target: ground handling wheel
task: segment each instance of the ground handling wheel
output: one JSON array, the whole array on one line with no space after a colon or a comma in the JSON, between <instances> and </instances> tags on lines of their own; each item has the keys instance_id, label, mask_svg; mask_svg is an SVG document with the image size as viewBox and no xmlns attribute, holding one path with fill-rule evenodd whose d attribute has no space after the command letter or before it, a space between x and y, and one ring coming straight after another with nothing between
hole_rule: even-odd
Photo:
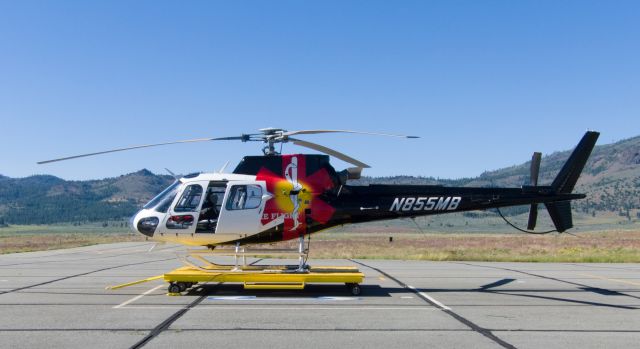
<instances>
[{"instance_id":1,"label":"ground handling wheel","mask_svg":"<svg viewBox=\"0 0 640 349\"><path fill-rule=\"evenodd\" d=\"M188 283L182 282L177 282L176 284L181 292L183 292L187 290L190 286L189 287Z\"/></svg>"},{"instance_id":2,"label":"ground handling wheel","mask_svg":"<svg viewBox=\"0 0 640 349\"><path fill-rule=\"evenodd\" d=\"M356 296L360 295L362 290L361 289L360 285L356 283L347 283L346 285L352 295Z\"/></svg>"},{"instance_id":3,"label":"ground handling wheel","mask_svg":"<svg viewBox=\"0 0 640 349\"><path fill-rule=\"evenodd\" d=\"M181 288L175 283L170 283L169 287L168 288L168 293L179 293L181 292Z\"/></svg>"}]
</instances>

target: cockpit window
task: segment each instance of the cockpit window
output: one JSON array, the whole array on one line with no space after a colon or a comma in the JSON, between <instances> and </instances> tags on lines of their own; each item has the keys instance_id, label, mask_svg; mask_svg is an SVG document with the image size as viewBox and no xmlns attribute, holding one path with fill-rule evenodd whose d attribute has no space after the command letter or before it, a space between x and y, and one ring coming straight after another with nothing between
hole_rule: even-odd
<instances>
[{"instance_id":1,"label":"cockpit window","mask_svg":"<svg viewBox=\"0 0 640 349\"><path fill-rule=\"evenodd\" d=\"M176 205L174 209L175 212L195 212L199 206L202 196L203 190L202 186L193 184L195 185L189 185L184 191L181 198Z\"/></svg>"},{"instance_id":2,"label":"cockpit window","mask_svg":"<svg viewBox=\"0 0 640 349\"><path fill-rule=\"evenodd\" d=\"M166 213L169 207L173 201L176 195L178 187L180 186L181 182L177 181L171 185L164 190L143 207L145 209L150 209L155 208L156 212Z\"/></svg>"},{"instance_id":3,"label":"cockpit window","mask_svg":"<svg viewBox=\"0 0 640 349\"><path fill-rule=\"evenodd\" d=\"M258 185L234 185L231 189L229 197L226 204L226 209L231 210L254 209L260 206L262 198L262 188Z\"/></svg>"}]
</instances>

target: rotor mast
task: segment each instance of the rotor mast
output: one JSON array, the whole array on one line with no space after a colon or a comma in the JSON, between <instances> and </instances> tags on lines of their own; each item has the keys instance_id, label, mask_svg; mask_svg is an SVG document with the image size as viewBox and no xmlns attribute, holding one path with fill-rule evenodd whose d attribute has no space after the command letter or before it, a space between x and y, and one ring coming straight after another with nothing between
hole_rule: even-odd
<instances>
[{"instance_id":1,"label":"rotor mast","mask_svg":"<svg viewBox=\"0 0 640 349\"><path fill-rule=\"evenodd\" d=\"M267 145L262 149L264 156L273 156L281 154L275 150L275 143L283 143L287 141L286 137L283 137L283 133L287 132L286 130L277 128L265 128L259 129L264 135L264 143Z\"/></svg>"}]
</instances>

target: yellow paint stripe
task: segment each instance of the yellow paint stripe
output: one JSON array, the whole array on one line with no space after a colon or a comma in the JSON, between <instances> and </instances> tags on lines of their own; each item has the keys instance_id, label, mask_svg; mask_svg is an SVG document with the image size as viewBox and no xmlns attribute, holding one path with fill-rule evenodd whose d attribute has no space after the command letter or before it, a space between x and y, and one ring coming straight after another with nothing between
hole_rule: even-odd
<instances>
[{"instance_id":1,"label":"yellow paint stripe","mask_svg":"<svg viewBox=\"0 0 640 349\"><path fill-rule=\"evenodd\" d=\"M610 281L633 285L636 286L640 286L640 282L637 282L625 280L616 279L608 278L601 276L590 274L579 274L581 275L593 278Z\"/></svg>"},{"instance_id":2,"label":"yellow paint stripe","mask_svg":"<svg viewBox=\"0 0 640 349\"><path fill-rule=\"evenodd\" d=\"M160 275L156 276L140 280L123 284L114 286L109 286L105 288L108 290L114 290L138 284L155 280L160 279L164 277L164 275Z\"/></svg>"},{"instance_id":3,"label":"yellow paint stripe","mask_svg":"<svg viewBox=\"0 0 640 349\"><path fill-rule=\"evenodd\" d=\"M379 277L380 282L381 281L385 281L385 278L383 277Z\"/></svg>"},{"instance_id":4,"label":"yellow paint stripe","mask_svg":"<svg viewBox=\"0 0 640 349\"><path fill-rule=\"evenodd\" d=\"M147 295L155 291L164 286L164 283L163 285L159 285L143 293L124 302L118 305L113 307L114 309L118 309L123 307L138 300Z\"/></svg>"}]
</instances>

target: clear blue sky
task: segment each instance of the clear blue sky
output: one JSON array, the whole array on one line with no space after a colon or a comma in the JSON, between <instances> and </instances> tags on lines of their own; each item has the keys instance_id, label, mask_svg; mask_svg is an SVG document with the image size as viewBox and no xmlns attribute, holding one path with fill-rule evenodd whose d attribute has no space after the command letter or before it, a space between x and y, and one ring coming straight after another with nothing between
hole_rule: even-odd
<instances>
[{"instance_id":1,"label":"clear blue sky","mask_svg":"<svg viewBox=\"0 0 640 349\"><path fill-rule=\"evenodd\" d=\"M46 165L34 165L39 160L124 146L192 138L237 135L270 126L288 129L331 128L400 133L422 136L416 141L345 135L311 136L305 138L340 150L373 166L365 175L409 174L452 178L478 175L483 171L525 162L535 150L548 153L573 147L587 128L602 131L601 144L640 135L640 1L355 1L0 1L0 174L17 177L46 172L67 179L103 178L147 168L161 174L165 166L179 173L217 169L229 160L233 167L244 154L259 154L259 144L235 142L181 145L132 151ZM286 152L304 150L288 144ZM338 170L347 165L335 160Z\"/></svg>"}]
</instances>

